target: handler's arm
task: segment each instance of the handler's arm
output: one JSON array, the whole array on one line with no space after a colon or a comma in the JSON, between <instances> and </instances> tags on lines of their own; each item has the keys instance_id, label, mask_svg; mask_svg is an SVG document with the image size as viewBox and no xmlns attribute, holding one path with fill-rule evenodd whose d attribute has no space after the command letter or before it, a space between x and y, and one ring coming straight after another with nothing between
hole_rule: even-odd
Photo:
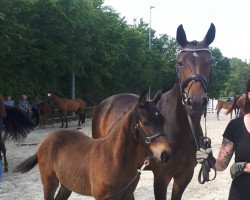
<instances>
[{"instance_id":1,"label":"handler's arm","mask_svg":"<svg viewBox=\"0 0 250 200\"><path fill-rule=\"evenodd\" d=\"M220 150L220 151L216 160L215 167L217 171L222 171L226 169L233 155L234 151L234 143L229 140L225 138L224 137L221 145ZM250 165L249 167L249 172L250 170Z\"/></svg>"}]
</instances>

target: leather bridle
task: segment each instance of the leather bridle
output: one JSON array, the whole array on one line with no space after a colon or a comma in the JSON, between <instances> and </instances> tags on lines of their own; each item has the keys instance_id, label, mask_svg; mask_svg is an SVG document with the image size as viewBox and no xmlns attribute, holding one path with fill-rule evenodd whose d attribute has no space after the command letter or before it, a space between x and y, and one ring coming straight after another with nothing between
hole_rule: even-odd
<instances>
[{"instance_id":1,"label":"leather bridle","mask_svg":"<svg viewBox=\"0 0 250 200\"><path fill-rule=\"evenodd\" d=\"M193 81L193 82L190 86L188 90L188 92L189 92L193 84L194 83L198 81L201 83L203 89L207 96L208 96L209 86L209 81L207 81L205 77L199 74L194 74L188 78L186 80L182 81L181 80L180 74L178 70L181 66L176 66L176 70L178 82L179 84L179 88L182 98L182 102L184 105L187 101L187 96L184 91L184 89L188 86L189 82ZM189 48L185 48L180 50L177 52L177 61L178 59L178 58L182 52L192 52L197 54L197 52L206 51L210 53L212 56L212 54L209 48L193 49Z\"/></svg>"},{"instance_id":2,"label":"leather bridle","mask_svg":"<svg viewBox=\"0 0 250 200\"><path fill-rule=\"evenodd\" d=\"M189 86L188 90L188 94L193 84L198 81L201 83L203 89L206 94L206 95L208 99L209 85L210 79L208 82L205 78L205 77L199 74L193 75L188 78L182 82L181 83L181 79L178 68L182 66L176 66L177 78L178 80L180 93L182 98L182 102L186 109L187 99L187 95L186 95L184 90L192 80L194 82ZM198 176L198 180L200 184L204 184L204 183L215 179L216 175L216 171L214 165L214 161L213 159L210 155L207 160L203 162L200 170ZM190 114L186 111L186 113L191 130L196 146L196 148L198 151L201 147L205 149L210 148L211 148L211 142L210 138L207 137L206 120L206 113L207 107L206 105L204 114L205 120L205 138L203 135L201 138L197 138L197 136ZM198 56L197 52L203 51L207 51L212 55L211 51L207 48L195 49L186 48L179 50L177 53L177 61L179 56L182 52L193 52L194 57L198 57ZM211 180L209 177L210 168L214 168L214 176ZM210 70L210 74L211 76L211 72Z\"/></svg>"}]
</instances>

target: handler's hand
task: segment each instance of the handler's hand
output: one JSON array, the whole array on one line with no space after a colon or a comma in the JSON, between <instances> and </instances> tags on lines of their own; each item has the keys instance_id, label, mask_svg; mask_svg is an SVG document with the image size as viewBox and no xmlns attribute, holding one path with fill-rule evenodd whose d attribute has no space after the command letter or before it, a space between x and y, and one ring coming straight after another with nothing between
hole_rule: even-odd
<instances>
[{"instance_id":1,"label":"handler's hand","mask_svg":"<svg viewBox=\"0 0 250 200\"><path fill-rule=\"evenodd\" d=\"M230 170L231 178L234 179L244 173L246 165L246 162L236 162L238 163L234 163L231 167Z\"/></svg>"},{"instance_id":2,"label":"handler's hand","mask_svg":"<svg viewBox=\"0 0 250 200\"><path fill-rule=\"evenodd\" d=\"M246 163L244 170L246 172L250 173L250 163Z\"/></svg>"},{"instance_id":3,"label":"handler's hand","mask_svg":"<svg viewBox=\"0 0 250 200\"><path fill-rule=\"evenodd\" d=\"M206 160L207 160L208 157L211 153L212 155L212 149L210 148L206 149L206 150L202 148L200 148L196 153L196 158L197 162L201 164L202 163Z\"/></svg>"}]
</instances>

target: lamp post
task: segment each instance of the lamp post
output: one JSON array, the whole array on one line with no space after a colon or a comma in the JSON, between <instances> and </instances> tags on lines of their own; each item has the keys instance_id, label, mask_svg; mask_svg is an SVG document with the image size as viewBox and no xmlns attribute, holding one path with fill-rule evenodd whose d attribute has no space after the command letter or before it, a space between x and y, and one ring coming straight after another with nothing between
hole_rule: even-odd
<instances>
[{"instance_id":1,"label":"lamp post","mask_svg":"<svg viewBox=\"0 0 250 200\"><path fill-rule=\"evenodd\" d=\"M149 49L151 49L151 10L156 7L151 5L150 8L150 14L149 25L148 40ZM148 98L150 99L151 97L151 86L149 86Z\"/></svg>"},{"instance_id":2,"label":"lamp post","mask_svg":"<svg viewBox=\"0 0 250 200\"><path fill-rule=\"evenodd\" d=\"M149 34L148 32L149 36L149 40L148 45L149 43L149 49L151 49L151 10L156 7L151 5L150 8L150 15L149 28Z\"/></svg>"}]
</instances>

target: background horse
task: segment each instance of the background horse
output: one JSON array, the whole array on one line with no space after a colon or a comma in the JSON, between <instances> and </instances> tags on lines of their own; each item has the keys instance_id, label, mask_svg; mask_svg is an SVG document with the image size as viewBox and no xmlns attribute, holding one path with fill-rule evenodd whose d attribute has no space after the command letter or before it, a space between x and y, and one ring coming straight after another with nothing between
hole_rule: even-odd
<instances>
[{"instance_id":1,"label":"background horse","mask_svg":"<svg viewBox=\"0 0 250 200\"><path fill-rule=\"evenodd\" d=\"M234 109L235 117L238 117L240 114L240 104L239 106L238 101L241 96L242 95L234 95L234 99L233 99L231 107L229 107L225 114L227 114L225 115L231 114L230 118L232 119L232 113ZM219 118L219 114L217 112L217 119Z\"/></svg>"},{"instance_id":2,"label":"background horse","mask_svg":"<svg viewBox=\"0 0 250 200\"><path fill-rule=\"evenodd\" d=\"M208 102L208 85L210 77L212 62L212 56L208 47L213 41L215 37L215 27L212 23L203 41L199 42L196 41L188 42L182 24L177 28L177 41L181 47L177 56L177 64L176 68L178 83L175 84L171 91L164 93L158 103L157 106L165 118L164 131L171 148L166 156L169 161L168 165L160 165L152 161L149 168L154 172L154 185L155 199L160 200L166 200L166 194L168 185L173 177L174 180L171 200L180 200L186 187L193 177L194 168L197 164L195 154L198 147L196 141L193 136L190 123L192 123L196 137L204 136L202 130L200 123L201 117L205 110ZM130 95L123 96L122 97L116 96L109 98L100 104L93 117L92 124L92 130L93 138L105 137L113 127L116 120L125 112L136 103L138 97ZM137 157L138 167L142 164L143 149L139 149Z\"/></svg>"},{"instance_id":3,"label":"background horse","mask_svg":"<svg viewBox=\"0 0 250 200\"><path fill-rule=\"evenodd\" d=\"M85 110L86 106L85 102L81 99L79 98L73 99L69 99L62 97L58 95L53 92L48 92L47 94L47 98L52 101L56 104L60 113L61 121L62 123L61 128L63 128L64 126L64 120L66 124L65 127L66 129L68 127L67 116L68 113L76 112L79 116L78 126L79 126L84 123L85 123Z\"/></svg>"},{"instance_id":4,"label":"background horse","mask_svg":"<svg viewBox=\"0 0 250 200\"><path fill-rule=\"evenodd\" d=\"M224 101L220 99L218 99L218 102L216 107L217 111L217 118L219 121L219 114L222 108L228 110L225 114L229 114L230 112L230 119L232 119L232 112L235 107L235 105L234 101ZM230 109L231 108L233 109Z\"/></svg>"},{"instance_id":5,"label":"background horse","mask_svg":"<svg viewBox=\"0 0 250 200\"><path fill-rule=\"evenodd\" d=\"M239 116L243 116L244 114L245 104L246 98L246 94L242 94L237 101L237 105L238 105L240 111Z\"/></svg>"},{"instance_id":6,"label":"background horse","mask_svg":"<svg viewBox=\"0 0 250 200\"><path fill-rule=\"evenodd\" d=\"M7 172L8 170L8 163L7 159L6 154L5 140L12 140L16 142L17 141L22 141L26 138L28 133L34 128L34 125L27 115L25 114L21 111L16 108L11 107L7 106L4 106L2 97L1 99L0 97L0 122L1 120L0 127L0 163L2 159L2 154L4 158L4 171ZM4 136L2 136L2 134L3 126L2 121L4 118L5 132Z\"/></svg>"},{"instance_id":7,"label":"background horse","mask_svg":"<svg viewBox=\"0 0 250 200\"><path fill-rule=\"evenodd\" d=\"M44 128L45 126L45 121L46 119L50 119L51 128L53 126L55 122L54 121L54 115L55 115L54 111L54 107L51 103L45 102L46 103L41 103L37 105L38 113L39 126Z\"/></svg>"},{"instance_id":8,"label":"background horse","mask_svg":"<svg viewBox=\"0 0 250 200\"><path fill-rule=\"evenodd\" d=\"M147 100L147 92L144 92L135 105L118 120L106 139L93 139L85 135L78 131L72 130L71 131L61 130L50 133L41 144L36 154L32 156L15 168L18 172L26 172L33 168L38 162L42 182L44 190L44 198L47 200L53 200L60 181L60 189L55 199L68 199L72 191L83 195L94 196L95 199L121 199L126 200L133 199L133 193L139 180L136 164L136 153L139 145L144 146L146 152L152 154L156 160L164 162L164 152L167 152L168 144L166 138L163 132L164 119L155 105L159 97L151 101ZM128 187L123 193L119 192Z\"/></svg>"}]
</instances>

